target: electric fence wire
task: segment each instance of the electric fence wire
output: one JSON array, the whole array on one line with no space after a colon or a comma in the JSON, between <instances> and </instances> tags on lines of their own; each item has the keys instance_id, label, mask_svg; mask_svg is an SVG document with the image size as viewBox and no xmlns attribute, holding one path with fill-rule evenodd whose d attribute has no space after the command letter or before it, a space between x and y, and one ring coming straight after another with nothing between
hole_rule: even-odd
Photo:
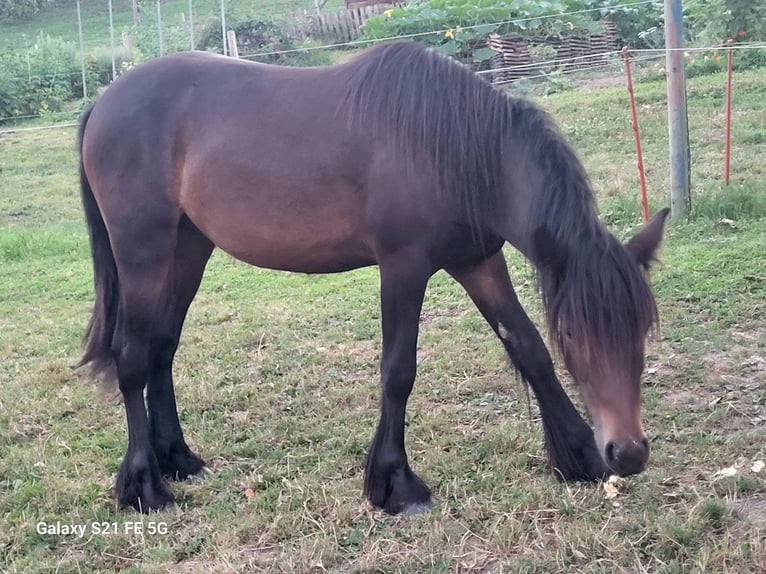
<instances>
[{"instance_id":1,"label":"electric fence wire","mask_svg":"<svg viewBox=\"0 0 766 574\"><path fill-rule=\"evenodd\" d=\"M514 65L491 69L477 71L476 74L481 76L549 67L556 71L557 75L568 75L612 67L616 64L615 57L619 55L621 51L608 51L595 54L555 59L535 63ZM766 49L766 42L754 42L747 44L737 44L733 45L679 48L678 51L693 53L714 53L718 51L733 50ZM631 58L631 63L657 61L669 51L664 48L655 49L629 49L630 54L640 54ZM40 126L16 127L0 129L0 135L25 132L46 130L76 126L77 123L66 122ZM80 112L55 112L48 114L34 114L0 117L0 121L16 121L55 116L69 116L74 120ZM553 72L542 72L538 74L526 75L508 80L499 80L496 84L501 85L524 79L531 80L549 78ZM577 64L568 68L568 65Z\"/></svg>"}]
</instances>

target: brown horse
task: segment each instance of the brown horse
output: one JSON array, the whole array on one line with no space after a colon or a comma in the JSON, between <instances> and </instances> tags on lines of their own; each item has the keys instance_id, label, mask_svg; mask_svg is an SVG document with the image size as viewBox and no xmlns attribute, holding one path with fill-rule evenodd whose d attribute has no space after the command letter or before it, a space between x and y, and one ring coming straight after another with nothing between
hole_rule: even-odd
<instances>
[{"instance_id":1,"label":"brown horse","mask_svg":"<svg viewBox=\"0 0 766 574\"><path fill-rule=\"evenodd\" d=\"M658 316L645 273L661 240L665 209L624 246L598 221L590 184L580 162L547 114L528 102L507 97L457 63L411 42L374 47L348 64L309 69L262 65L201 53L186 53L153 60L122 76L82 118L80 132L82 197L90 233L97 296L81 362L120 387L127 414L128 448L117 477L116 496L119 503L146 511L172 505L174 498L162 476L182 480L205 470L203 461L187 447L178 421L171 367L184 320L214 246L254 266L307 273L331 273L377 264L380 269L382 317L382 397L379 423L366 462L364 492L372 504L392 513L417 511L430 505L431 491L410 468L405 450L404 413L415 378L419 316L428 279L444 268L464 287L499 338L539 402L551 467L564 480L593 480L610 473L627 475L644 470L650 450L641 425L639 393L646 335ZM552 334L596 424L595 435L563 392L544 342L516 299L501 249L507 241L535 264Z\"/></svg>"}]
</instances>

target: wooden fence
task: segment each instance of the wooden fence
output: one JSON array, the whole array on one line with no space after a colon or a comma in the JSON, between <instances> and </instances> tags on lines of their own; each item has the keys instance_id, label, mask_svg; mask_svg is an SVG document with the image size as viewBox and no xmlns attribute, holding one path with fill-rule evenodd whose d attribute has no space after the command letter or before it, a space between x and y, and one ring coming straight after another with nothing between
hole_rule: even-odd
<instances>
[{"instance_id":1,"label":"wooden fence","mask_svg":"<svg viewBox=\"0 0 766 574\"><path fill-rule=\"evenodd\" d=\"M311 28L311 36L326 42L334 43L347 42L357 39L361 35L362 27L365 21L373 16L381 14L390 7L384 4L376 4L372 5L360 5L341 11L324 13L313 17Z\"/></svg>"}]
</instances>

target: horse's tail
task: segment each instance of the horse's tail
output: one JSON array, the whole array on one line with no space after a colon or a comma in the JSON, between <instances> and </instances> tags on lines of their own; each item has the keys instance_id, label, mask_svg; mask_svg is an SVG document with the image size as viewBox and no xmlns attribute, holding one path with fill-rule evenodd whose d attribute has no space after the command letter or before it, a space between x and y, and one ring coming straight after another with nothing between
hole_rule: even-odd
<instances>
[{"instance_id":1,"label":"horse's tail","mask_svg":"<svg viewBox=\"0 0 766 574\"><path fill-rule=\"evenodd\" d=\"M101 212L97 204L84 168L83 159L83 138L93 107L91 106L82 114L78 135L78 146L80 158L81 197L89 233L94 272L95 304L84 338L84 352L78 366L89 366L93 376L100 378L105 384L111 386L116 383L116 368L111 346L116 324L119 298L119 286L117 269L107 229Z\"/></svg>"}]
</instances>

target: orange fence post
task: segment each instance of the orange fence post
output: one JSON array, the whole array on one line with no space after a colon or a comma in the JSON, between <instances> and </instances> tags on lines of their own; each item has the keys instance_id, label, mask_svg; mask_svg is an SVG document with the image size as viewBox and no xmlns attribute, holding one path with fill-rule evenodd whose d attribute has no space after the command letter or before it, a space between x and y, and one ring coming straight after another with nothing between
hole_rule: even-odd
<instances>
[{"instance_id":1,"label":"orange fence post","mask_svg":"<svg viewBox=\"0 0 766 574\"><path fill-rule=\"evenodd\" d=\"M646 187L646 182L641 148L640 137L631 72L629 55L627 47L623 47L622 53L625 64L627 79L627 87L630 99L632 118L632 125L635 141L637 157L637 162L639 173L641 189L641 202L643 210L643 217L646 222L649 218L649 212Z\"/></svg>"}]
</instances>

